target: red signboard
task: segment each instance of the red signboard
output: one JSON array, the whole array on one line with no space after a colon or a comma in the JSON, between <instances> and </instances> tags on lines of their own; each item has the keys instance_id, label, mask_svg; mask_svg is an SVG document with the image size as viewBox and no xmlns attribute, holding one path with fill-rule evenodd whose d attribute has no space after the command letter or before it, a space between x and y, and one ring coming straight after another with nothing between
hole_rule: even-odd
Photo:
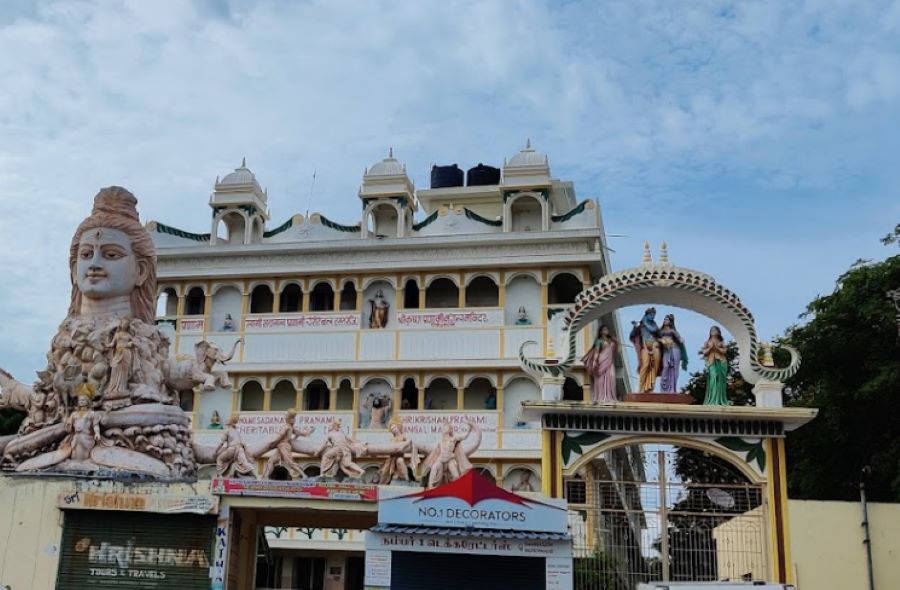
<instances>
[{"instance_id":1,"label":"red signboard","mask_svg":"<svg viewBox=\"0 0 900 590\"><path fill-rule=\"evenodd\" d=\"M211 481L211 493L219 495L254 496L349 501L378 502L378 486L373 484L307 481L284 481L216 478Z\"/></svg>"}]
</instances>

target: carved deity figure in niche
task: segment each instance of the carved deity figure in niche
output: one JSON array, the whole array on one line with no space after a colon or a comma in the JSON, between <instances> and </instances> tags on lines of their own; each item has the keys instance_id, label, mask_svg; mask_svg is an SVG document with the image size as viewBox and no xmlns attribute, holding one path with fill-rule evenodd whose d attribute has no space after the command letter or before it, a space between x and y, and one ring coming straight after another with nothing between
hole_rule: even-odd
<instances>
[{"instance_id":1,"label":"carved deity figure in niche","mask_svg":"<svg viewBox=\"0 0 900 590\"><path fill-rule=\"evenodd\" d=\"M387 485L394 480L409 481L409 467L415 470L418 463L418 454L412 439L404 433L400 416L395 416L390 420L389 429L392 436L391 441L393 449L383 464L379 471L378 484ZM406 452L411 454L410 464L408 465L405 456Z\"/></svg>"},{"instance_id":2,"label":"carved deity figure in niche","mask_svg":"<svg viewBox=\"0 0 900 590\"><path fill-rule=\"evenodd\" d=\"M254 464L237 428L240 416L236 413L229 416L224 433L215 453L216 463L216 474L220 477L230 478L241 477L256 478L256 473Z\"/></svg>"},{"instance_id":3,"label":"carved deity figure in niche","mask_svg":"<svg viewBox=\"0 0 900 590\"><path fill-rule=\"evenodd\" d=\"M72 444L86 448L80 436L69 441L66 428L80 430L87 419L79 408L106 410L100 429L106 444L75 454L90 455L90 465L123 475L142 474L171 480L194 476L196 468L188 419L176 404L175 397L166 380L168 342L154 324L156 288L155 250L149 232L141 225L134 195L120 187L108 187L97 193L91 214L78 226L70 245L69 258L72 289L68 313L51 342L46 368L38 373L30 431L23 431L6 445L3 466L23 471L47 469L68 470L71 464L58 456ZM86 388L96 393L88 398L75 396ZM87 463L82 458L72 470L83 471ZM77 414L77 425L69 419Z\"/></svg>"},{"instance_id":4,"label":"carved deity figure in niche","mask_svg":"<svg viewBox=\"0 0 900 590\"><path fill-rule=\"evenodd\" d=\"M515 320L515 325L522 326L531 325L532 323L530 319L528 318L526 309L524 305L518 307L516 322Z\"/></svg>"},{"instance_id":5,"label":"carved deity figure in niche","mask_svg":"<svg viewBox=\"0 0 900 590\"><path fill-rule=\"evenodd\" d=\"M274 442L274 451L266 463L263 478L270 479L275 468L280 466L286 469L292 478L296 478L301 475L302 471L299 465L294 461L292 453L292 440L298 436L307 437L313 432L315 428L300 428L295 425L296 410L288 409L284 416L284 422L281 426Z\"/></svg>"},{"instance_id":6,"label":"carved deity figure in niche","mask_svg":"<svg viewBox=\"0 0 900 590\"><path fill-rule=\"evenodd\" d=\"M368 428L375 429L383 429L387 428L387 423L391 415L393 407L393 402L389 395L385 394L374 394L370 393L364 402L362 408L369 418L368 424Z\"/></svg>"},{"instance_id":7,"label":"carved deity figure in niche","mask_svg":"<svg viewBox=\"0 0 900 590\"><path fill-rule=\"evenodd\" d=\"M653 392L661 367L661 361L660 346L658 341L659 335L659 329L655 321L656 309L652 307L647 309L639 322L632 322L633 327L629 337L638 356L639 389L641 393Z\"/></svg>"},{"instance_id":8,"label":"carved deity figure in niche","mask_svg":"<svg viewBox=\"0 0 900 590\"><path fill-rule=\"evenodd\" d=\"M659 342L662 350L660 390L665 393L676 393L678 389L677 383L680 370L687 370L688 365L687 356L684 340L675 326L675 318L673 314L667 314L664 318L659 334Z\"/></svg>"},{"instance_id":9,"label":"carved deity figure in niche","mask_svg":"<svg viewBox=\"0 0 900 590\"><path fill-rule=\"evenodd\" d=\"M325 439L314 454L321 457L320 475L324 477L332 477L334 472L338 467L346 476L359 478L365 473L364 469L353 461L353 457L367 454L367 445L351 438L342 431L342 423L340 419L335 419L330 424Z\"/></svg>"},{"instance_id":10,"label":"carved deity figure in niche","mask_svg":"<svg viewBox=\"0 0 900 590\"><path fill-rule=\"evenodd\" d=\"M596 402L617 402L616 391L616 370L614 361L618 343L606 325L601 325L596 339L591 349L582 358L585 368L592 378L592 390L591 401Z\"/></svg>"},{"instance_id":11,"label":"carved deity figure in niche","mask_svg":"<svg viewBox=\"0 0 900 590\"><path fill-rule=\"evenodd\" d=\"M441 438L438 444L424 461L424 469L429 472L428 487L432 488L447 482L454 481L469 471L473 467L467 455L463 448L461 443L473 433L478 430L477 424L471 420L467 420L468 429L464 432L456 433L449 422L443 423Z\"/></svg>"},{"instance_id":12,"label":"carved deity figure in niche","mask_svg":"<svg viewBox=\"0 0 900 590\"><path fill-rule=\"evenodd\" d=\"M387 324L390 305L384 296L383 291L380 289L376 291L374 298L369 300L370 307L369 328L385 328Z\"/></svg>"},{"instance_id":13,"label":"carved deity figure in niche","mask_svg":"<svg viewBox=\"0 0 900 590\"><path fill-rule=\"evenodd\" d=\"M232 315L229 313L227 313L223 321L221 330L231 332L235 331L235 324Z\"/></svg>"},{"instance_id":14,"label":"carved deity figure in niche","mask_svg":"<svg viewBox=\"0 0 900 590\"><path fill-rule=\"evenodd\" d=\"M712 325L709 332L709 336L702 349L701 353L706 363L706 375L707 379L704 405L729 405L727 394L728 364L726 358L727 347L722 336L720 328Z\"/></svg>"},{"instance_id":15,"label":"carved deity figure in niche","mask_svg":"<svg viewBox=\"0 0 900 590\"><path fill-rule=\"evenodd\" d=\"M537 491L532 480L533 474L531 470L525 469L519 470L520 476L519 481L512 486L512 491L519 492L535 492Z\"/></svg>"}]
</instances>

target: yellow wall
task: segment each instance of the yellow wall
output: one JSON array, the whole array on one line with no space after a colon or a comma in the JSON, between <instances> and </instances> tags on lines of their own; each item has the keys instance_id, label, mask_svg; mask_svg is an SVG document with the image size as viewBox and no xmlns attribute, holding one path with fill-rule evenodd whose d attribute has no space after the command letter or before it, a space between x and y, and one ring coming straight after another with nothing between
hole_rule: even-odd
<instances>
[{"instance_id":1,"label":"yellow wall","mask_svg":"<svg viewBox=\"0 0 900 590\"><path fill-rule=\"evenodd\" d=\"M859 502L826 502L791 500L788 505L793 565L797 575L795 582L797 590L867 590L868 583L865 547L863 543L862 510ZM900 589L900 504L869 503L870 534L872 542L875 590Z\"/></svg>"},{"instance_id":2,"label":"yellow wall","mask_svg":"<svg viewBox=\"0 0 900 590\"><path fill-rule=\"evenodd\" d=\"M64 485L72 486L71 482L30 480L0 476L0 586L7 585L14 589L49 590L55 589L61 536L61 514L57 507L57 497Z\"/></svg>"}]
</instances>

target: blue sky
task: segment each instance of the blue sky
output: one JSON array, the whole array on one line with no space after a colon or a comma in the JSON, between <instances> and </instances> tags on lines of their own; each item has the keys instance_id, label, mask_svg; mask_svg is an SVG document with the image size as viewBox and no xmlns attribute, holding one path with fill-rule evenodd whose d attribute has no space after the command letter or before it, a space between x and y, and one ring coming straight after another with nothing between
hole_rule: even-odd
<instances>
[{"instance_id":1,"label":"blue sky","mask_svg":"<svg viewBox=\"0 0 900 590\"><path fill-rule=\"evenodd\" d=\"M318 170L312 208L340 221L355 222L359 213L356 191L364 167L380 159L391 145L420 187L425 187L430 163L497 164L520 148L528 136L550 159L554 176L574 180L579 198L599 198L609 234L617 269L639 262L643 240L668 241L673 262L707 272L739 294L756 316L761 335L772 337L794 322L812 297L832 290L835 278L858 258L878 259L894 253L877 241L900 220L900 2L775 1L407 2L12 1L0 10L0 286L0 365L30 382L67 307L66 244L99 187L120 183L138 195L143 216L195 231L209 231L207 200L215 177L233 169L243 156L269 192L274 224L306 208L312 170ZM703 338L704 320L686 315L681 327L695 339Z\"/></svg>"}]
</instances>

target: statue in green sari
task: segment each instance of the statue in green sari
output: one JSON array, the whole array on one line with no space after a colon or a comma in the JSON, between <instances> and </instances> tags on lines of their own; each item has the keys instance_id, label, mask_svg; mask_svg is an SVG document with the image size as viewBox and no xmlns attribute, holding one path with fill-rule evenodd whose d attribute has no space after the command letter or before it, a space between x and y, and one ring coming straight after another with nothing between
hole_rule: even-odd
<instances>
[{"instance_id":1,"label":"statue in green sari","mask_svg":"<svg viewBox=\"0 0 900 590\"><path fill-rule=\"evenodd\" d=\"M722 337L720 327L712 326L709 333L709 337L705 343L701 352L706 362L707 381L706 386L706 394L703 405L729 405L727 397L727 388L728 366L726 358L726 345Z\"/></svg>"}]
</instances>

